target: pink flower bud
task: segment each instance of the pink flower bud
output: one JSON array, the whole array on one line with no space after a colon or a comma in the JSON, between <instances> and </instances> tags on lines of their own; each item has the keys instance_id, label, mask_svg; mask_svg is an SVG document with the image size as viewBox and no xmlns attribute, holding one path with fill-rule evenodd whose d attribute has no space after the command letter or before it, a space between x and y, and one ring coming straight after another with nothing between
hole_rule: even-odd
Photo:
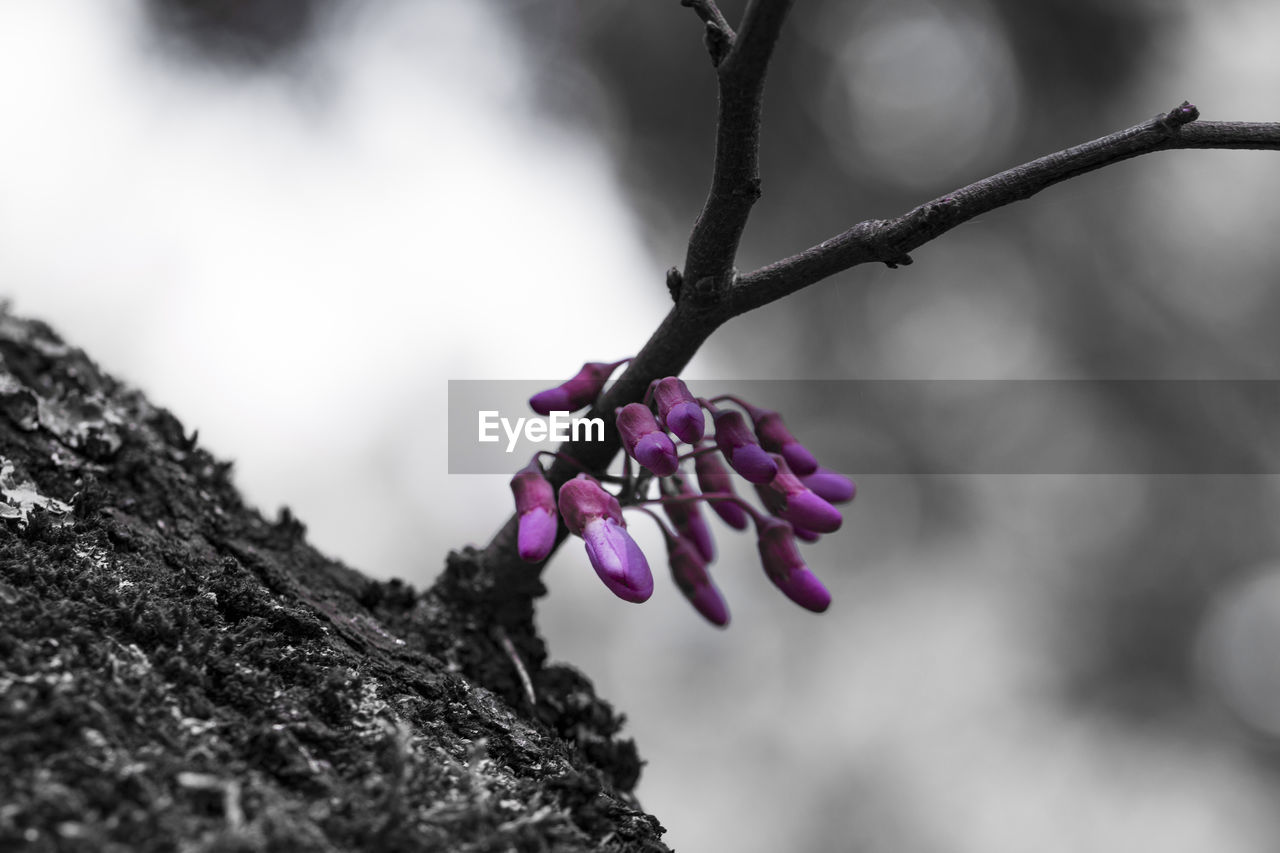
<instances>
[{"instance_id":1,"label":"pink flower bud","mask_svg":"<svg viewBox=\"0 0 1280 853\"><path fill-rule=\"evenodd\" d=\"M771 482L778 472L776 463L755 439L742 414L735 410L721 409L713 413L715 428L715 439L721 452L732 468L750 482L759 484Z\"/></svg>"},{"instance_id":2,"label":"pink flower bud","mask_svg":"<svg viewBox=\"0 0 1280 853\"><path fill-rule=\"evenodd\" d=\"M684 537L668 538L669 563L676 585L702 616L715 625L723 627L729 623L729 612L723 597L715 586L706 570L706 564L694 544Z\"/></svg>"},{"instance_id":3,"label":"pink flower bud","mask_svg":"<svg viewBox=\"0 0 1280 853\"><path fill-rule=\"evenodd\" d=\"M554 546L557 530L555 495L551 484L545 479L540 465L534 460L514 475L510 483L519 517L518 526L517 548L521 559L530 562L540 562L546 559Z\"/></svg>"},{"instance_id":4,"label":"pink flower bud","mask_svg":"<svg viewBox=\"0 0 1280 853\"><path fill-rule=\"evenodd\" d=\"M654 580L644 554L622 526L608 518L597 518L588 522L582 533L589 559L601 580L618 597L633 603L641 603L649 599L653 592Z\"/></svg>"},{"instance_id":5,"label":"pink flower bud","mask_svg":"<svg viewBox=\"0 0 1280 853\"><path fill-rule=\"evenodd\" d=\"M570 533L581 536L587 522L594 518L609 518L619 524L624 524L620 506L616 498L602 488L597 480L584 473L580 473L574 478L561 486L559 494L559 511Z\"/></svg>"},{"instance_id":6,"label":"pink flower bud","mask_svg":"<svg viewBox=\"0 0 1280 853\"><path fill-rule=\"evenodd\" d=\"M589 560L603 583L616 595L626 601L637 603L645 602L653 593L653 576L643 553L626 531L618 501L601 487L597 481L584 473L561 486L559 500L560 511L570 532L583 538Z\"/></svg>"},{"instance_id":7,"label":"pink flower bud","mask_svg":"<svg viewBox=\"0 0 1280 853\"><path fill-rule=\"evenodd\" d=\"M816 458L795 438L786 426L778 412L750 406L749 409L760 444L769 452L781 454L796 474L811 474L819 468Z\"/></svg>"},{"instance_id":8,"label":"pink flower bud","mask_svg":"<svg viewBox=\"0 0 1280 853\"><path fill-rule=\"evenodd\" d=\"M757 485L757 491L770 513L808 531L819 533L833 533L841 527L843 519L838 510L805 486L803 482L792 473L785 459L776 455L778 470L776 477L768 486Z\"/></svg>"},{"instance_id":9,"label":"pink flower bud","mask_svg":"<svg viewBox=\"0 0 1280 853\"><path fill-rule=\"evenodd\" d=\"M623 361L611 364L603 363L586 363L575 376L558 386L535 394L529 401L531 408L537 413L545 416L555 411L573 412L589 406L598 398L610 376Z\"/></svg>"},{"instance_id":10,"label":"pink flower bud","mask_svg":"<svg viewBox=\"0 0 1280 853\"><path fill-rule=\"evenodd\" d=\"M816 494L831 503L845 503L853 500L856 495L856 484L851 480L843 475L829 469L819 467L816 472L800 477L801 481Z\"/></svg>"},{"instance_id":11,"label":"pink flower bud","mask_svg":"<svg viewBox=\"0 0 1280 853\"><path fill-rule=\"evenodd\" d=\"M817 542L821 538L821 534L798 527L793 526L793 531L796 538L809 543Z\"/></svg>"},{"instance_id":12,"label":"pink flower bud","mask_svg":"<svg viewBox=\"0 0 1280 853\"><path fill-rule=\"evenodd\" d=\"M702 453L695 458L695 466L700 490L704 493L721 493L734 494L731 476L715 453ZM735 502L725 500L709 501L712 508L727 524L738 530L745 530L749 525L749 519L744 509Z\"/></svg>"},{"instance_id":13,"label":"pink flower bud","mask_svg":"<svg viewBox=\"0 0 1280 853\"><path fill-rule=\"evenodd\" d=\"M641 403L631 403L619 410L617 417L617 426L627 453L656 475L667 476L674 473L678 467L678 458L673 441L661 429L649 408Z\"/></svg>"},{"instance_id":14,"label":"pink flower bud","mask_svg":"<svg viewBox=\"0 0 1280 853\"><path fill-rule=\"evenodd\" d=\"M699 503L688 498L696 497L698 493L693 490L682 475L676 474L671 479L674 485L671 495L687 499L679 501L663 501L663 508L666 514L681 537L692 542L696 547L703 560L709 563L715 560L715 547L711 532L701 512Z\"/></svg>"},{"instance_id":15,"label":"pink flower bud","mask_svg":"<svg viewBox=\"0 0 1280 853\"><path fill-rule=\"evenodd\" d=\"M519 555L524 561L536 563L547 559L555 543L558 526L554 512L535 509L520 515L518 525L517 547Z\"/></svg>"},{"instance_id":16,"label":"pink flower bud","mask_svg":"<svg viewBox=\"0 0 1280 853\"><path fill-rule=\"evenodd\" d=\"M662 426L686 443L693 445L703 438L705 431L705 417L700 403L693 396L683 381L677 377L667 377L658 381L654 388L654 399L657 405L658 421Z\"/></svg>"},{"instance_id":17,"label":"pink flower bud","mask_svg":"<svg viewBox=\"0 0 1280 853\"><path fill-rule=\"evenodd\" d=\"M804 563L796 545L792 529L786 522L766 518L759 532L758 547L766 573L773 583L792 601L813 612L823 612L829 607L831 595Z\"/></svg>"}]
</instances>

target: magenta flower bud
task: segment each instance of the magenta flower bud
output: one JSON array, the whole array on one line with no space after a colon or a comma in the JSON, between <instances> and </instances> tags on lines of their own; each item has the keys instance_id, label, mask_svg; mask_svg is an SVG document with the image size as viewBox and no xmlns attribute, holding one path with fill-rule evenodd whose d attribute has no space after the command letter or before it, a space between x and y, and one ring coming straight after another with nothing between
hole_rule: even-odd
<instances>
[{"instance_id":1,"label":"magenta flower bud","mask_svg":"<svg viewBox=\"0 0 1280 853\"><path fill-rule=\"evenodd\" d=\"M685 498L687 500L663 502L664 511L681 537L692 542L705 562L709 563L715 560L715 547L710 528L703 517L698 502L686 498L696 497L697 493L689 486L683 476L677 474L671 478L675 486L670 495Z\"/></svg>"},{"instance_id":2,"label":"magenta flower bud","mask_svg":"<svg viewBox=\"0 0 1280 853\"><path fill-rule=\"evenodd\" d=\"M682 536L668 539L668 555L673 578L682 593L702 616L715 625L723 627L729 623L729 614L726 602L711 580L706 570L706 564L693 543Z\"/></svg>"},{"instance_id":3,"label":"magenta flower bud","mask_svg":"<svg viewBox=\"0 0 1280 853\"><path fill-rule=\"evenodd\" d=\"M603 489L597 480L583 472L561 486L559 493L559 511L570 533L581 536L587 523L594 518L608 518L625 527L620 505L615 497Z\"/></svg>"},{"instance_id":4,"label":"magenta flower bud","mask_svg":"<svg viewBox=\"0 0 1280 853\"><path fill-rule=\"evenodd\" d=\"M852 480L837 472L820 467L814 473L801 476L800 480L811 490L816 494L831 503L845 503L853 500L856 495L856 484Z\"/></svg>"},{"instance_id":5,"label":"magenta flower bud","mask_svg":"<svg viewBox=\"0 0 1280 853\"><path fill-rule=\"evenodd\" d=\"M831 602L830 593L804 563L796 544L792 529L786 522L766 519L759 532L758 547L766 573L773 583L792 601L813 612L824 612Z\"/></svg>"},{"instance_id":6,"label":"magenta flower bud","mask_svg":"<svg viewBox=\"0 0 1280 853\"><path fill-rule=\"evenodd\" d=\"M838 510L805 486L803 482L791 471L785 459L780 456L774 456L778 466L777 477L767 486L757 486L757 490L770 513L790 522L794 525L816 533L833 533L841 527L843 518Z\"/></svg>"},{"instance_id":7,"label":"magenta flower bud","mask_svg":"<svg viewBox=\"0 0 1280 853\"><path fill-rule=\"evenodd\" d=\"M555 543L558 525L554 512L535 509L519 516L517 546L519 555L523 561L537 563L547 559Z\"/></svg>"},{"instance_id":8,"label":"magenta flower bud","mask_svg":"<svg viewBox=\"0 0 1280 853\"><path fill-rule=\"evenodd\" d=\"M626 531L619 504L616 498L604 490L595 479L585 474L580 474L561 487L559 497L560 514L570 532L583 538L589 559L598 576L613 593L624 600L636 603L646 601L653 592L653 577L643 553Z\"/></svg>"},{"instance_id":9,"label":"magenta flower bud","mask_svg":"<svg viewBox=\"0 0 1280 853\"><path fill-rule=\"evenodd\" d=\"M658 421L664 428L675 435L687 444L694 445L703 438L705 431L705 418L701 404L692 395L683 381L677 377L666 377L656 383L654 389L654 399L657 405Z\"/></svg>"},{"instance_id":10,"label":"magenta flower bud","mask_svg":"<svg viewBox=\"0 0 1280 853\"><path fill-rule=\"evenodd\" d=\"M715 439L721 452L732 468L750 482L758 484L771 482L777 474L777 464L759 444L746 424L744 416L736 410L721 409L713 413L715 428Z\"/></svg>"},{"instance_id":11,"label":"magenta flower bud","mask_svg":"<svg viewBox=\"0 0 1280 853\"><path fill-rule=\"evenodd\" d=\"M796 538L809 543L817 542L821 538L821 534L801 528L793 526L793 531Z\"/></svg>"},{"instance_id":12,"label":"magenta flower bud","mask_svg":"<svg viewBox=\"0 0 1280 853\"><path fill-rule=\"evenodd\" d=\"M623 361L611 364L603 363L586 363L575 376L558 386L535 394L529 401L531 408L537 413L545 416L555 411L573 412L589 406L598 398L610 376Z\"/></svg>"},{"instance_id":13,"label":"magenta flower bud","mask_svg":"<svg viewBox=\"0 0 1280 853\"><path fill-rule=\"evenodd\" d=\"M654 582L650 568L643 553L622 525L609 518L596 518L587 522L582 533L589 559L603 583L617 596L628 602L641 603L649 599L653 592Z\"/></svg>"},{"instance_id":14,"label":"magenta flower bud","mask_svg":"<svg viewBox=\"0 0 1280 853\"><path fill-rule=\"evenodd\" d=\"M527 562L540 562L546 559L554 546L557 529L555 493L551 485L545 478L540 465L534 460L514 475L510 483L519 517L517 546L520 557Z\"/></svg>"},{"instance_id":15,"label":"magenta flower bud","mask_svg":"<svg viewBox=\"0 0 1280 853\"><path fill-rule=\"evenodd\" d=\"M715 453L702 453L695 458L695 466L700 490L704 493L721 493L734 494L731 476ZM749 525L749 519L744 509L734 501L718 500L709 502L713 510L729 525L738 530L745 530Z\"/></svg>"},{"instance_id":16,"label":"magenta flower bud","mask_svg":"<svg viewBox=\"0 0 1280 853\"><path fill-rule=\"evenodd\" d=\"M678 459L674 444L666 433L662 431L649 408L641 403L631 403L619 410L616 423L627 453L656 475L665 476L675 473L678 467Z\"/></svg>"},{"instance_id":17,"label":"magenta flower bud","mask_svg":"<svg viewBox=\"0 0 1280 853\"><path fill-rule=\"evenodd\" d=\"M760 444L769 452L781 454L796 474L809 474L815 472L819 467L816 459L795 437L786 426L778 412L750 406L749 409Z\"/></svg>"}]
</instances>

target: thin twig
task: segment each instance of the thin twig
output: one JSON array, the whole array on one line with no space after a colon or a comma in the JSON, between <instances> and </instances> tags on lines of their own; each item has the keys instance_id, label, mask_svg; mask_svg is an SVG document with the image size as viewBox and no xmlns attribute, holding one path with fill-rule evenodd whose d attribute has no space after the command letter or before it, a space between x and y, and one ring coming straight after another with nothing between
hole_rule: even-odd
<instances>
[{"instance_id":1,"label":"thin twig","mask_svg":"<svg viewBox=\"0 0 1280 853\"><path fill-rule=\"evenodd\" d=\"M1020 165L932 200L892 220L867 220L810 249L740 277L727 293L721 306L729 318L758 308L844 270L866 262L882 262L892 267L911 263L910 252L960 224L995 209L1029 197L1057 183L1130 158L1158 151L1200 148L1243 149L1280 149L1280 123L1197 122L1198 110L1187 102L1175 109L1133 127Z\"/></svg>"},{"instance_id":2,"label":"thin twig","mask_svg":"<svg viewBox=\"0 0 1280 853\"><path fill-rule=\"evenodd\" d=\"M869 220L822 244L738 278L726 291L707 300L686 298L678 301L623 374L587 415L605 417L606 435L604 442L570 443L559 450L591 470L605 470L621 447L610 413L622 405L640 400L653 380L680 373L709 336L728 319L767 304L856 265L867 262L910 263L908 253L962 223L991 210L1031 196L1058 182L1130 158L1155 151L1200 148L1280 150L1280 123L1198 122L1195 109L1188 104L1131 128L1021 165L940 197L892 220ZM514 515L487 546L485 556L510 585L529 575L529 567L514 554L517 519ZM574 466L558 459L547 475L556 488L576 474ZM557 544L567 534L562 525Z\"/></svg>"},{"instance_id":3,"label":"thin twig","mask_svg":"<svg viewBox=\"0 0 1280 853\"><path fill-rule=\"evenodd\" d=\"M760 197L759 144L763 91L768 63L792 0L750 0L731 48L717 67L720 94L716 146L711 189L691 233L682 277L685 284L694 286L698 301L714 301L731 279L739 242L753 204Z\"/></svg>"},{"instance_id":4,"label":"thin twig","mask_svg":"<svg viewBox=\"0 0 1280 853\"><path fill-rule=\"evenodd\" d=\"M958 225L994 209L1031 196L1056 183L1149 152L1187 148L1280 149L1280 123L1197 122L1198 110L1188 103L1135 127L1038 159L977 182L922 205L892 220L867 220L810 249L740 277L733 268L739 243L752 206L760 194L759 147L762 97L767 66L792 0L749 0L736 35L712 0L681 0L705 21L719 84L720 100L713 174L709 195L691 233L683 273L672 268L666 279L675 305L631 363L586 416L605 420L605 440L563 444L547 476L556 489L582 469L604 472L622 447L612 414L618 407L641 400L652 381L680 373L711 334L728 319L763 306L858 264L875 261L894 266L911 263L910 252ZM493 596L502 601L527 601L544 590L537 579L543 564L533 568L519 559L516 549L518 518L513 515L485 548L482 561ZM516 666L530 701L534 701L531 682L505 633L500 638ZM568 532L562 523L557 534L557 548Z\"/></svg>"}]
</instances>

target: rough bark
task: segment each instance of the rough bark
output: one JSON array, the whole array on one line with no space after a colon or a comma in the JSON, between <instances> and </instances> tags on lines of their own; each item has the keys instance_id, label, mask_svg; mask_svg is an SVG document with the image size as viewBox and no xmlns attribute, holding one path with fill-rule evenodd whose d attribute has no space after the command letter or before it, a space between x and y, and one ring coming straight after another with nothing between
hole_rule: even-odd
<instances>
[{"instance_id":1,"label":"rough bark","mask_svg":"<svg viewBox=\"0 0 1280 853\"><path fill-rule=\"evenodd\" d=\"M641 767L633 742L618 737L621 719L571 667L548 665L527 598L519 613L494 613L498 599L466 579L485 576L479 551L453 552L436 590L423 594L398 581L378 582L310 548L303 525L286 510L270 522L246 505L229 480L230 464L212 458L171 414L100 371L84 353L63 343L47 326L0 312L0 780L0 850L665 850L658 821L642 812L632 795Z\"/></svg>"}]
</instances>

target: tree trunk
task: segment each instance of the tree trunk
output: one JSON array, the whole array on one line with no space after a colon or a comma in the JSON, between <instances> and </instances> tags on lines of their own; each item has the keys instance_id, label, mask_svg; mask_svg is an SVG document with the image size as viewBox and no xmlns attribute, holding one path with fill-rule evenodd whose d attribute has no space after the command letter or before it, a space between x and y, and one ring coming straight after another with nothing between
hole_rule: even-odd
<instances>
[{"instance_id":1,"label":"tree trunk","mask_svg":"<svg viewBox=\"0 0 1280 853\"><path fill-rule=\"evenodd\" d=\"M0 313L0 776L0 850L665 850L658 821L641 811L632 795L641 767L633 742L616 737L622 721L574 669L545 665L545 650L534 629L532 607L496 618L483 595L466 596L463 579L484 574L475 549L452 553L438 589L421 595L400 581L378 582L323 556L306 543L304 526L285 509L273 523L246 506L228 478L230 464L213 459L172 415L98 370L84 353L63 343L46 325Z\"/></svg>"}]
</instances>

